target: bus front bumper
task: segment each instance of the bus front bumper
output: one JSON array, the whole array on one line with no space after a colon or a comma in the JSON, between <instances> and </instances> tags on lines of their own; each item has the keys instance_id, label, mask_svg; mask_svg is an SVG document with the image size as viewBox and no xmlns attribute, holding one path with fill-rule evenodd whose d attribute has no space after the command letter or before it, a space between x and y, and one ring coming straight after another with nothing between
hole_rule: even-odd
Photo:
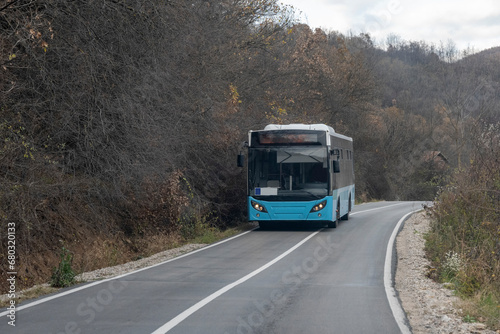
<instances>
[{"instance_id":1,"label":"bus front bumper","mask_svg":"<svg viewBox=\"0 0 500 334\"><path fill-rule=\"evenodd\" d=\"M251 197L249 197L248 205L249 221L332 221L333 217L333 206L331 197L326 197L318 200L310 201L278 201L280 202L257 200ZM317 211L313 211L312 209L324 201L327 201L323 208Z\"/></svg>"}]
</instances>

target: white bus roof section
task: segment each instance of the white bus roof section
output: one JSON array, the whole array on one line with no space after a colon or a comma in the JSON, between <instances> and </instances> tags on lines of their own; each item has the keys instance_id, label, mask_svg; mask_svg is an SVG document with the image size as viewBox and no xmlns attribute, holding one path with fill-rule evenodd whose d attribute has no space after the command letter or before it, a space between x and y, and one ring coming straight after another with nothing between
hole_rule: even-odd
<instances>
[{"instance_id":1,"label":"white bus roof section","mask_svg":"<svg viewBox=\"0 0 500 334\"><path fill-rule=\"evenodd\" d=\"M324 124L289 124L285 125L273 124L269 124L264 128L265 132L267 130L314 130L325 131L331 135L336 137L341 138L352 141L352 138L336 133L332 127Z\"/></svg>"},{"instance_id":2,"label":"white bus roof section","mask_svg":"<svg viewBox=\"0 0 500 334\"><path fill-rule=\"evenodd\" d=\"M291 124L283 125L273 124L269 124L263 129L266 130L319 130L328 132L333 133L335 133L334 129L331 127L324 124Z\"/></svg>"}]
</instances>

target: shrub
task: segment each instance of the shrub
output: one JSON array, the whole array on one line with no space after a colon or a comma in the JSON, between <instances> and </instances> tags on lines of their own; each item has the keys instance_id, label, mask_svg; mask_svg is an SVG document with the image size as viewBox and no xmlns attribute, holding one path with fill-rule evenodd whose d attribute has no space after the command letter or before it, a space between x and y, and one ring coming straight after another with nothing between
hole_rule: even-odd
<instances>
[{"instance_id":1,"label":"shrub","mask_svg":"<svg viewBox=\"0 0 500 334\"><path fill-rule=\"evenodd\" d=\"M58 267L54 268L53 273L51 280L51 286L56 287L67 287L73 285L75 282L75 277L76 275L72 268L72 263L73 257L70 251L63 247L61 253L61 260Z\"/></svg>"},{"instance_id":2,"label":"shrub","mask_svg":"<svg viewBox=\"0 0 500 334\"><path fill-rule=\"evenodd\" d=\"M445 260L442 266L442 273L446 278L447 280L452 279L458 275L463 269L464 265L463 261L460 256L460 255L455 252L449 251L445 256Z\"/></svg>"}]
</instances>

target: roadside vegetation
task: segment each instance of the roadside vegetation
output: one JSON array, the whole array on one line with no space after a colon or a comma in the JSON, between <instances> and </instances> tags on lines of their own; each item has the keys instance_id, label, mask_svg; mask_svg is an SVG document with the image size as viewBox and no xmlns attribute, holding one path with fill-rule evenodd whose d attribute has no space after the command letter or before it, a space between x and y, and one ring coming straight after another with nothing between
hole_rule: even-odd
<instances>
[{"instance_id":1,"label":"roadside vegetation","mask_svg":"<svg viewBox=\"0 0 500 334\"><path fill-rule=\"evenodd\" d=\"M474 175L487 185L490 176L479 169L482 136L497 131L500 105L500 47L474 54L474 50L458 50L451 40L436 45L405 40L395 34L375 43L368 34L348 34L311 28L296 21L293 8L281 6L277 0L167 1L129 0L71 1L60 0L0 0L0 268L7 268L7 225L15 224L17 289L50 281L58 267L62 285L71 280L62 274L71 271L76 274L129 261L189 242L209 242L226 236L245 221L246 171L236 168L236 157L250 129L260 129L270 123L326 123L354 140L357 203L370 200L432 200L441 188L435 216L442 220L456 205L478 218L482 207L497 198L497 189L471 207L458 201L482 198L482 189L450 195ZM454 244L469 244L456 238L448 248L436 242L442 252L440 259L451 251L466 259L483 253L483 247L470 254ZM498 219L491 212L470 229L476 231L498 228ZM6 270L1 270L0 289L7 289ZM64 248L72 258L60 258Z\"/></svg>"},{"instance_id":2,"label":"roadside vegetation","mask_svg":"<svg viewBox=\"0 0 500 334\"><path fill-rule=\"evenodd\" d=\"M460 307L463 311L464 320L470 322L477 321L486 322L492 329L500 330L500 135L500 129L490 125L474 136L474 153L469 168L455 172L447 186L443 188L430 212L434 218L431 229L426 239L427 253L434 266L430 272L431 276L442 282L451 283L447 285L456 292L464 300Z\"/></svg>"}]
</instances>

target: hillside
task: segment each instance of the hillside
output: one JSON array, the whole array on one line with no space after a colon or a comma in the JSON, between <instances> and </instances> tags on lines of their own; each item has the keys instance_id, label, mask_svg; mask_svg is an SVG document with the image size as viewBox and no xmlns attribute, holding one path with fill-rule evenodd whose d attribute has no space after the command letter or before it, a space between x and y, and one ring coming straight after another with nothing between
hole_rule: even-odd
<instances>
[{"instance_id":1,"label":"hillside","mask_svg":"<svg viewBox=\"0 0 500 334\"><path fill-rule=\"evenodd\" d=\"M482 51L468 57L474 58L477 58L481 60L483 60L500 61L500 47L494 47Z\"/></svg>"}]
</instances>

